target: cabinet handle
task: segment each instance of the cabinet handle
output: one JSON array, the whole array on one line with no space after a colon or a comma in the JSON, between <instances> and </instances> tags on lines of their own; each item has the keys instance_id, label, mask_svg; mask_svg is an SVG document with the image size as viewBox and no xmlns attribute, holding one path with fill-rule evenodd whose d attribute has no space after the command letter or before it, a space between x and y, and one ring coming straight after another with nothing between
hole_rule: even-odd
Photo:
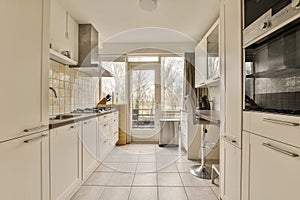
<instances>
[{"instance_id":1,"label":"cabinet handle","mask_svg":"<svg viewBox=\"0 0 300 200\"><path fill-rule=\"evenodd\" d=\"M44 137L47 137L47 135L42 135L31 139L25 140L24 143L29 143L40 139Z\"/></svg>"},{"instance_id":2,"label":"cabinet handle","mask_svg":"<svg viewBox=\"0 0 300 200\"><path fill-rule=\"evenodd\" d=\"M277 124L292 126L299 126L300 124L298 123L286 121L274 119L268 118L264 117L266 118L263 118L263 122L264 121Z\"/></svg>"},{"instance_id":3,"label":"cabinet handle","mask_svg":"<svg viewBox=\"0 0 300 200\"><path fill-rule=\"evenodd\" d=\"M224 136L221 137L227 141L231 142L232 143L236 143L236 140L232 137L224 135Z\"/></svg>"},{"instance_id":4,"label":"cabinet handle","mask_svg":"<svg viewBox=\"0 0 300 200\"><path fill-rule=\"evenodd\" d=\"M84 124L88 124L92 121L85 121Z\"/></svg>"},{"instance_id":5,"label":"cabinet handle","mask_svg":"<svg viewBox=\"0 0 300 200\"><path fill-rule=\"evenodd\" d=\"M23 132L27 132L25 133L32 132L40 132L45 131L49 129L49 126L47 125L43 125L42 126L26 129L23 130Z\"/></svg>"},{"instance_id":6,"label":"cabinet handle","mask_svg":"<svg viewBox=\"0 0 300 200\"><path fill-rule=\"evenodd\" d=\"M102 126L105 127L108 125L108 124L107 123Z\"/></svg>"},{"instance_id":7,"label":"cabinet handle","mask_svg":"<svg viewBox=\"0 0 300 200\"><path fill-rule=\"evenodd\" d=\"M299 155L290 151L285 150L278 147L272 145L268 143L262 143L262 145L268 148L276 151L289 156L292 157L299 157Z\"/></svg>"}]
</instances>

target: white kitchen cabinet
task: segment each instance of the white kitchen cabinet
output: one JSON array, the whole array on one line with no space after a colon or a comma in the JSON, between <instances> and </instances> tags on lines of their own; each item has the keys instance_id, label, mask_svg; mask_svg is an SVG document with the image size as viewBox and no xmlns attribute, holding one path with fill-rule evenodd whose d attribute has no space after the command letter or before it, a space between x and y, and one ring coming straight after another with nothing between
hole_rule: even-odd
<instances>
[{"instance_id":1,"label":"white kitchen cabinet","mask_svg":"<svg viewBox=\"0 0 300 200\"><path fill-rule=\"evenodd\" d=\"M1 162L0 167L0 187L1 189L0 198L4 200L20 200L18 199L27 200L49 200L49 150L49 144L48 131L16 139L6 142L0 144L0 158Z\"/></svg>"},{"instance_id":2,"label":"white kitchen cabinet","mask_svg":"<svg viewBox=\"0 0 300 200\"><path fill-rule=\"evenodd\" d=\"M262 112L244 112L244 117L247 113L248 117L248 126L244 126L243 129L249 132L279 141L288 144L298 147L300 147L300 118L299 116L284 115Z\"/></svg>"},{"instance_id":3,"label":"white kitchen cabinet","mask_svg":"<svg viewBox=\"0 0 300 200\"><path fill-rule=\"evenodd\" d=\"M196 47L195 50L195 86L196 88L201 86L204 85L207 79L207 54L206 47L207 43L206 41L206 37L204 37Z\"/></svg>"},{"instance_id":4,"label":"white kitchen cabinet","mask_svg":"<svg viewBox=\"0 0 300 200\"><path fill-rule=\"evenodd\" d=\"M242 51L241 32L242 28L241 19L241 0L224 0L221 9L223 9L223 21L224 35L223 40L225 48L222 54L223 57L224 55L225 81L225 129L222 135L232 138L236 141L235 144L236 146L241 148L242 116L242 76L243 78L242 69Z\"/></svg>"},{"instance_id":5,"label":"white kitchen cabinet","mask_svg":"<svg viewBox=\"0 0 300 200\"><path fill-rule=\"evenodd\" d=\"M50 32L50 42L52 46L52 49L60 53L65 50L67 50L71 52L71 58L74 60L78 60L78 32L79 26L75 19L68 12L63 6L61 1L57 0L51 0L51 9Z\"/></svg>"},{"instance_id":6,"label":"white kitchen cabinet","mask_svg":"<svg viewBox=\"0 0 300 200\"><path fill-rule=\"evenodd\" d=\"M111 131L112 135L111 144L115 145L118 142L119 138L119 112L117 111L113 113L113 117L111 123Z\"/></svg>"},{"instance_id":7,"label":"white kitchen cabinet","mask_svg":"<svg viewBox=\"0 0 300 200\"><path fill-rule=\"evenodd\" d=\"M220 180L220 184L221 196L222 200L239 200L241 199L240 194L241 196L241 149L235 146L231 143L225 140L221 139L220 144Z\"/></svg>"},{"instance_id":8,"label":"white kitchen cabinet","mask_svg":"<svg viewBox=\"0 0 300 200\"><path fill-rule=\"evenodd\" d=\"M51 200L62 200L70 198L78 188L82 182L82 147L80 139L81 131L81 126L78 124L72 124L50 130L50 166L51 182L50 186L51 196Z\"/></svg>"},{"instance_id":9,"label":"white kitchen cabinet","mask_svg":"<svg viewBox=\"0 0 300 200\"><path fill-rule=\"evenodd\" d=\"M29 135L24 129L39 128L42 130L42 125L48 125L48 98L49 48L50 9L49 0L6 0L1 1L0 12L1 34L0 41L0 45L2 73L0 75L1 101L0 107L1 113L0 119L1 127L0 142L22 136Z\"/></svg>"},{"instance_id":10,"label":"white kitchen cabinet","mask_svg":"<svg viewBox=\"0 0 300 200\"><path fill-rule=\"evenodd\" d=\"M119 112L117 111L112 113L111 113L100 116L98 118L99 123L98 136L99 145L98 150L98 158L100 161L104 161L104 160L109 153L115 146L117 142L119 139Z\"/></svg>"},{"instance_id":11,"label":"white kitchen cabinet","mask_svg":"<svg viewBox=\"0 0 300 200\"><path fill-rule=\"evenodd\" d=\"M244 140L243 146L247 147L247 151L243 152L243 169L243 184L243 200L271 200L294 199L299 199L300 171L300 161L299 157L300 153L300 149L292 146L256 135L250 133L244 132L245 137L249 138L248 140Z\"/></svg>"},{"instance_id":12,"label":"white kitchen cabinet","mask_svg":"<svg viewBox=\"0 0 300 200\"><path fill-rule=\"evenodd\" d=\"M97 159L97 142L98 138L97 134L98 130L98 120L97 118L93 118L83 122L83 141L82 139L83 145L83 179L86 180L94 170L98 167L99 163Z\"/></svg>"},{"instance_id":13,"label":"white kitchen cabinet","mask_svg":"<svg viewBox=\"0 0 300 200\"><path fill-rule=\"evenodd\" d=\"M242 25L241 4L240 0L221 0L220 19L220 30L221 36L220 40L221 44L221 84L224 84L225 91L221 90L221 96L224 97L221 104L221 116L223 116L225 121L221 122L221 126L220 161L220 184L221 198L224 200L241 200L241 160L242 119L242 43L241 39Z\"/></svg>"},{"instance_id":14,"label":"white kitchen cabinet","mask_svg":"<svg viewBox=\"0 0 300 200\"><path fill-rule=\"evenodd\" d=\"M218 19L212 26L205 35L196 47L195 50L195 88L200 87L205 85L210 86L218 85L218 81L220 78L220 29L219 31L220 20Z\"/></svg>"}]
</instances>

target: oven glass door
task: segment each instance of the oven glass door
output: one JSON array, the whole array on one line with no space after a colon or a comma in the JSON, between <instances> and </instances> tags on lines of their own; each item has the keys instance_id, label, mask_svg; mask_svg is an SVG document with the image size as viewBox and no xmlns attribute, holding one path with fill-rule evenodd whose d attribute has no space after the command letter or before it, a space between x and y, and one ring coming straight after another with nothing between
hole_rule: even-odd
<instances>
[{"instance_id":1,"label":"oven glass door","mask_svg":"<svg viewBox=\"0 0 300 200\"><path fill-rule=\"evenodd\" d=\"M245 110L255 110L280 113L293 114L300 114L300 19L282 28L265 38L253 44L245 49L245 61L244 65L245 71Z\"/></svg>"}]
</instances>

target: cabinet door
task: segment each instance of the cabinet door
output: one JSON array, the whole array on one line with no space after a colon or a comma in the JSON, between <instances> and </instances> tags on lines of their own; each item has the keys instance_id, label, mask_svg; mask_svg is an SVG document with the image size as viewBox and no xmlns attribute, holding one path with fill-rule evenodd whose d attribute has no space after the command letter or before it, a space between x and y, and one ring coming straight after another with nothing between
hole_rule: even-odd
<instances>
[{"instance_id":1,"label":"cabinet door","mask_svg":"<svg viewBox=\"0 0 300 200\"><path fill-rule=\"evenodd\" d=\"M118 142L119 138L119 120L118 116L115 116L111 122L111 129L112 135L112 139L111 143L114 145Z\"/></svg>"},{"instance_id":2,"label":"cabinet door","mask_svg":"<svg viewBox=\"0 0 300 200\"><path fill-rule=\"evenodd\" d=\"M293 157L293 153L294 154L300 155L300 149L272 140L262 137L250 134L250 138L249 161L249 198L246 200L270 200L295 199L299 199L300 171L300 161L299 157Z\"/></svg>"},{"instance_id":3,"label":"cabinet door","mask_svg":"<svg viewBox=\"0 0 300 200\"><path fill-rule=\"evenodd\" d=\"M0 108L1 112L0 121L2 131L0 135L0 141L15 138L26 134L23 130L48 124L48 75L49 71L48 67L49 59L48 51L49 45L49 33L45 30L49 30L49 21L47 21L49 17L49 0L3 0L0 4L0 20L1 28L0 47L2 72L0 75L1 100Z\"/></svg>"},{"instance_id":4,"label":"cabinet door","mask_svg":"<svg viewBox=\"0 0 300 200\"><path fill-rule=\"evenodd\" d=\"M1 176L0 185L1 190L0 197L1 199L10 200L48 200L49 198L48 192L49 184L49 173L48 168L49 162L48 151L49 145L48 132L44 132L13 140L0 144L0 158L1 162L0 167L0 178Z\"/></svg>"},{"instance_id":5,"label":"cabinet door","mask_svg":"<svg viewBox=\"0 0 300 200\"><path fill-rule=\"evenodd\" d=\"M241 147L242 117L242 65L241 28L241 0L225 0L223 5L224 7L224 21L223 19L224 26L225 64L225 130L225 135L234 139L238 147Z\"/></svg>"},{"instance_id":6,"label":"cabinet door","mask_svg":"<svg viewBox=\"0 0 300 200\"><path fill-rule=\"evenodd\" d=\"M220 78L220 41L219 43L220 39L219 20L217 20L215 24L212 26L207 34L206 40L207 40L206 44L207 54L207 76L208 82L210 82L216 80Z\"/></svg>"},{"instance_id":7,"label":"cabinet door","mask_svg":"<svg viewBox=\"0 0 300 200\"><path fill-rule=\"evenodd\" d=\"M96 169L98 165L97 156L97 136L98 122L97 118L95 118L83 122L83 176L84 180L89 177L90 174Z\"/></svg>"},{"instance_id":8,"label":"cabinet door","mask_svg":"<svg viewBox=\"0 0 300 200\"><path fill-rule=\"evenodd\" d=\"M207 79L207 59L206 44L207 46L206 38L203 38L197 46L196 45L195 52L195 86L196 88L204 84L206 84L205 83Z\"/></svg>"},{"instance_id":9,"label":"cabinet door","mask_svg":"<svg viewBox=\"0 0 300 200\"><path fill-rule=\"evenodd\" d=\"M80 184L82 179L81 166L81 146L80 137L79 137L81 133L80 129L81 127L73 124L59 128L50 131L50 165L51 183L50 187L51 191L51 200L66 199L75 191Z\"/></svg>"},{"instance_id":10,"label":"cabinet door","mask_svg":"<svg viewBox=\"0 0 300 200\"><path fill-rule=\"evenodd\" d=\"M240 200L241 182L241 149L238 148L230 143L226 142L228 141L221 140L220 143L220 168L221 180L220 184L221 192L221 198L224 200Z\"/></svg>"},{"instance_id":11,"label":"cabinet door","mask_svg":"<svg viewBox=\"0 0 300 200\"><path fill-rule=\"evenodd\" d=\"M107 121L104 123L99 125L98 137L99 139L99 151L98 156L99 154L100 161L103 161L111 150L112 150L115 144L112 130L116 128L113 128L112 125L112 120L108 121Z\"/></svg>"}]
</instances>

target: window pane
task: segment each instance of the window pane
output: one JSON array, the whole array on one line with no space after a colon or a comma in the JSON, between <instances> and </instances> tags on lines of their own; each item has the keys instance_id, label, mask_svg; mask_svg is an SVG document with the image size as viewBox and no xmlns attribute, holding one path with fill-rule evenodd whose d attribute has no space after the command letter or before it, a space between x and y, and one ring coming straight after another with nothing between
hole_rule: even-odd
<instances>
[{"instance_id":1,"label":"window pane","mask_svg":"<svg viewBox=\"0 0 300 200\"><path fill-rule=\"evenodd\" d=\"M108 93L112 95L112 92L114 92L114 101L116 104L116 99L118 99L118 104L125 104L125 66L126 66L125 62L101 62L102 67L103 67L108 70L114 74L114 77L102 77L101 80L101 98L105 97Z\"/></svg>"},{"instance_id":2,"label":"window pane","mask_svg":"<svg viewBox=\"0 0 300 200\"><path fill-rule=\"evenodd\" d=\"M161 96L162 110L162 114L164 118L172 117L179 118L180 116L180 110L182 105L183 93L183 88L184 66L184 59L181 57L162 57L161 59L162 71L162 79L161 77L162 83L162 92Z\"/></svg>"},{"instance_id":3,"label":"window pane","mask_svg":"<svg viewBox=\"0 0 300 200\"><path fill-rule=\"evenodd\" d=\"M159 57L157 56L129 56L128 58L128 62L157 62L159 61Z\"/></svg>"}]
</instances>

